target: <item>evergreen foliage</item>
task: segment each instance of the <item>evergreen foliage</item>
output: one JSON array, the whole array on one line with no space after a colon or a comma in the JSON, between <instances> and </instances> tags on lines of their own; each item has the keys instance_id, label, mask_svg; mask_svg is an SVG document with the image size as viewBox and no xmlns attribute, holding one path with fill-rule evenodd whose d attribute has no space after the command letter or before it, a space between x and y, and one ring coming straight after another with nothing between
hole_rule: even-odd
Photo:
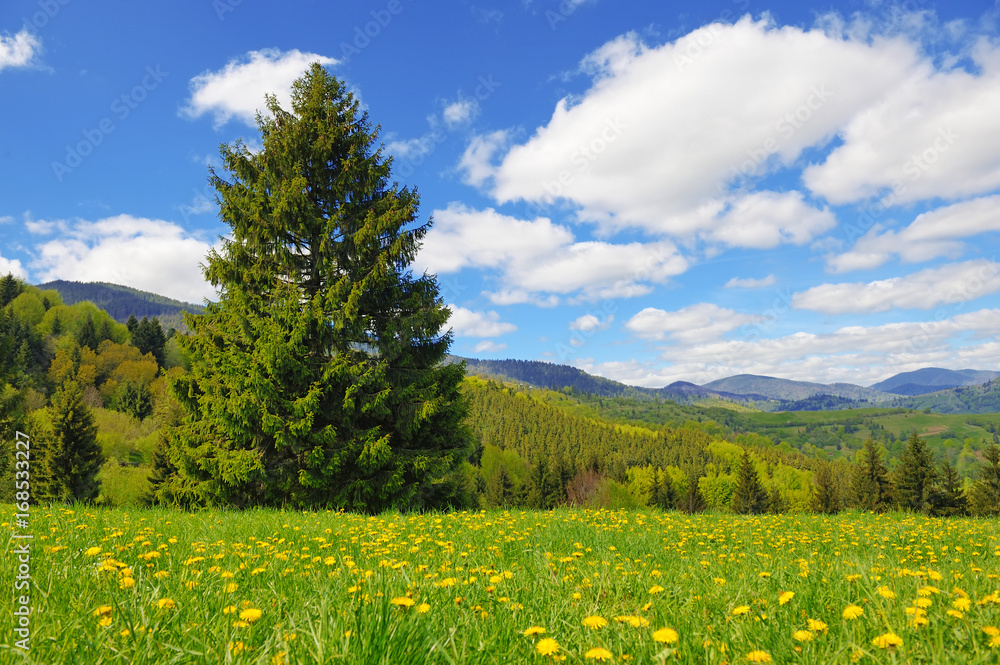
<instances>
[{"instance_id":1,"label":"evergreen foliage","mask_svg":"<svg viewBox=\"0 0 1000 665\"><path fill-rule=\"evenodd\" d=\"M826 462L820 464L815 472L814 481L814 497L813 510L826 514L837 514L841 509L841 502L830 463Z\"/></svg>"},{"instance_id":2,"label":"evergreen foliage","mask_svg":"<svg viewBox=\"0 0 1000 665\"><path fill-rule=\"evenodd\" d=\"M35 444L40 450L40 468L37 498L43 500L66 502L90 502L98 497L100 485L97 475L104 461L103 455L97 440L97 428L89 408L84 402L82 392L75 382L69 381L53 397L52 433Z\"/></svg>"},{"instance_id":3,"label":"evergreen foliage","mask_svg":"<svg viewBox=\"0 0 1000 665\"><path fill-rule=\"evenodd\" d=\"M866 511L882 512L889 509L892 504L892 486L887 469L877 443L871 438L867 438L863 449L857 453L852 471L850 488L856 507Z\"/></svg>"},{"instance_id":4,"label":"evergreen foliage","mask_svg":"<svg viewBox=\"0 0 1000 665\"><path fill-rule=\"evenodd\" d=\"M456 471L468 452L463 418L467 410L459 392L465 366L443 363L452 335L442 332L448 316L433 276L413 276L409 266L429 225L416 223L418 194L389 182L391 161L374 148L377 136L352 94L317 63L293 85L291 111L282 108L273 96L268 98L269 117L258 117L264 150L254 153L241 142L221 148L227 175L211 171L224 219L232 228L231 237L207 259L206 276L221 292L220 302L209 304L203 316L188 318L194 334L183 341L193 360L192 374L176 383L175 390L189 412L183 424L168 433L171 462L179 471L158 488L199 504L326 506L375 512L425 506L440 495L434 486Z\"/></svg>"},{"instance_id":5,"label":"evergreen foliage","mask_svg":"<svg viewBox=\"0 0 1000 665\"><path fill-rule=\"evenodd\" d=\"M900 459L900 464L896 471L895 492L902 508L919 512L931 512L933 507L930 501L937 478L932 452L926 442L913 430L905 445L904 452Z\"/></svg>"},{"instance_id":6,"label":"evergreen foliage","mask_svg":"<svg viewBox=\"0 0 1000 665\"><path fill-rule=\"evenodd\" d=\"M962 480L949 460L945 459L941 464L937 476L937 483L931 494L930 502L933 514L946 516L965 515L968 510L968 502L964 492Z\"/></svg>"},{"instance_id":7,"label":"evergreen foliage","mask_svg":"<svg viewBox=\"0 0 1000 665\"><path fill-rule=\"evenodd\" d=\"M166 337L158 318L149 319L144 316L141 321L136 323L130 330L132 335L132 344L139 350L142 355L149 353L156 359L158 366L164 366L165 355Z\"/></svg>"},{"instance_id":8,"label":"evergreen foliage","mask_svg":"<svg viewBox=\"0 0 1000 665\"><path fill-rule=\"evenodd\" d=\"M734 512L741 514L758 514L767 511L768 498L752 459L748 451L744 450L740 460L737 478L737 483L732 498L732 508Z\"/></svg>"},{"instance_id":9,"label":"evergreen foliage","mask_svg":"<svg viewBox=\"0 0 1000 665\"><path fill-rule=\"evenodd\" d=\"M970 493L970 513L979 516L1000 516L1000 446L992 443L983 450L983 462L979 469L978 477Z\"/></svg>"}]
</instances>

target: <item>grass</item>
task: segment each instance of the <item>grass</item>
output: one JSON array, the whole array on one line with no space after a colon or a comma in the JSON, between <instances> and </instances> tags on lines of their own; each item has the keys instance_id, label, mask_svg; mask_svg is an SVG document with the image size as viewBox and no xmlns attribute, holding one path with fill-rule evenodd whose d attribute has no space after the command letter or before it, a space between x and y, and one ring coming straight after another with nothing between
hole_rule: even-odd
<instances>
[{"instance_id":1,"label":"grass","mask_svg":"<svg viewBox=\"0 0 1000 665\"><path fill-rule=\"evenodd\" d=\"M12 651L12 613L0 617L0 663L405 663L591 662L745 662L748 655L778 663L990 663L1000 655L1000 639L989 634L1000 622L1000 521L966 519L942 520L906 515L775 516L687 515L646 511L561 510L364 516L327 512L259 511L182 513L163 509L49 508L31 510L32 639L27 657ZM9 544L0 562L3 578L13 581L17 562ZM12 528L13 506L1 506L3 526ZM850 621L842 615L847 605L859 606L863 615ZM897 647L877 638L892 633L903 642ZM524 635L532 626L545 632Z\"/></svg>"}]
</instances>

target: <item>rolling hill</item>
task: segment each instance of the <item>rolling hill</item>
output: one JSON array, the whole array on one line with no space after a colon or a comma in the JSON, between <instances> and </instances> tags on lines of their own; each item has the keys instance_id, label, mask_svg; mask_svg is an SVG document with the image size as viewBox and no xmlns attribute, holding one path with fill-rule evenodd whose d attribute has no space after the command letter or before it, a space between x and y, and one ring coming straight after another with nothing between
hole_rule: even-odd
<instances>
[{"instance_id":1,"label":"rolling hill","mask_svg":"<svg viewBox=\"0 0 1000 665\"><path fill-rule=\"evenodd\" d=\"M765 376L742 374L706 383L703 387L740 395L763 395L768 399L797 401L820 395L827 395L855 400L862 400L876 403L888 401L895 396L881 391L845 383L824 384L791 380Z\"/></svg>"},{"instance_id":2,"label":"rolling hill","mask_svg":"<svg viewBox=\"0 0 1000 665\"><path fill-rule=\"evenodd\" d=\"M205 311L203 306L179 301L152 293L124 286L101 282L86 283L62 280L58 280L39 285L40 289L57 291L65 304L71 305L81 301L90 301L110 314L116 321L123 323L133 314L139 319L146 317L159 319L164 328L175 328L181 331L187 331L180 312L186 311L197 315Z\"/></svg>"},{"instance_id":3,"label":"rolling hill","mask_svg":"<svg viewBox=\"0 0 1000 665\"><path fill-rule=\"evenodd\" d=\"M960 370L952 370L941 368L924 368L917 370L898 374L869 387L879 391L912 396L921 395L958 387L982 384L1000 376L1000 372L995 371L966 369Z\"/></svg>"}]
</instances>

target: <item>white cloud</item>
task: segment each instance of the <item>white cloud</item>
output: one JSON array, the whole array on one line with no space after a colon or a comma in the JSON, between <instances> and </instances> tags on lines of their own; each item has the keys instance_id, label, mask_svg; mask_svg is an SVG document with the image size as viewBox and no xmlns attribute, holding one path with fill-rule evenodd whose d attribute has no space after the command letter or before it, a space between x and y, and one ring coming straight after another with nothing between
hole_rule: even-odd
<instances>
[{"instance_id":1,"label":"white cloud","mask_svg":"<svg viewBox=\"0 0 1000 665\"><path fill-rule=\"evenodd\" d=\"M883 97L886 89L908 74L919 60L915 46L899 38L861 42L792 27L775 28L766 21L743 19L734 25L712 24L661 47L646 47L631 35L610 42L584 60L584 67L596 75L592 87L577 100L561 99L548 123L523 144L514 146L494 166L495 144L484 142L471 146L463 160L473 184L483 184L492 175L494 197L501 202L523 200L547 203L561 198L579 207L579 217L615 229L625 226L639 227L651 232L691 237L704 232L712 240L760 248L782 242L802 243L831 226L833 217L826 211L809 209L798 194L762 193L745 198L733 194L729 185L741 185L774 169L791 165L807 147L826 144L853 116ZM740 220L754 223L746 232L739 227Z\"/></svg>"},{"instance_id":2,"label":"white cloud","mask_svg":"<svg viewBox=\"0 0 1000 665\"><path fill-rule=\"evenodd\" d=\"M930 309L939 306L967 302L1000 290L1000 264L983 259L923 270L906 276L862 283L823 284L792 295L793 307L831 314L883 312L893 309Z\"/></svg>"},{"instance_id":3,"label":"white cloud","mask_svg":"<svg viewBox=\"0 0 1000 665\"><path fill-rule=\"evenodd\" d=\"M737 312L708 303L701 303L670 312L649 307L636 314L624 326L643 339L658 341L669 340L683 344L719 338L726 333L745 324L753 322L755 317Z\"/></svg>"},{"instance_id":4,"label":"white cloud","mask_svg":"<svg viewBox=\"0 0 1000 665\"><path fill-rule=\"evenodd\" d=\"M984 38L968 54L979 72L971 73L960 67L941 70L926 61L886 88L884 98L870 108L852 118L840 135L844 141L822 163L811 166L804 171L804 182L812 191L839 205L885 194L892 202L902 203L941 197L950 199L989 192L1000 186L1000 46Z\"/></svg>"},{"instance_id":5,"label":"white cloud","mask_svg":"<svg viewBox=\"0 0 1000 665\"><path fill-rule=\"evenodd\" d=\"M515 325L500 321L500 316L496 311L482 312L477 312L458 306L449 306L452 312L448 325L453 329L456 335L468 337L492 337L505 334L517 330Z\"/></svg>"},{"instance_id":6,"label":"white cloud","mask_svg":"<svg viewBox=\"0 0 1000 665\"><path fill-rule=\"evenodd\" d=\"M283 108L290 108L291 84L305 73L310 64L318 62L326 67L338 63L335 59L312 53L305 53L295 50L283 52L276 48L248 52L244 58L232 60L220 71L206 71L193 78L190 83L191 93L187 106L181 112L189 118L196 118L208 113L214 114L214 127L219 128L234 118L252 127L256 126L255 116L258 110L265 111L265 94L274 94Z\"/></svg>"},{"instance_id":7,"label":"white cloud","mask_svg":"<svg viewBox=\"0 0 1000 665\"><path fill-rule=\"evenodd\" d=\"M59 237L41 244L36 248L37 259L29 265L39 282L61 279L83 281L103 281L125 285L188 302L199 303L205 298L216 298L214 288L203 279L200 267L212 246L192 236L181 227L168 221L139 218L128 215L119 215L95 221L54 222L49 229L60 228Z\"/></svg>"},{"instance_id":8,"label":"white cloud","mask_svg":"<svg viewBox=\"0 0 1000 665\"><path fill-rule=\"evenodd\" d=\"M764 288L772 285L776 283L775 275L771 274L763 278L758 279L752 278L740 278L734 277L727 281L723 288L744 288L751 289Z\"/></svg>"},{"instance_id":9,"label":"white cloud","mask_svg":"<svg viewBox=\"0 0 1000 665\"><path fill-rule=\"evenodd\" d=\"M898 232L876 225L857 241L850 250L841 254L832 254L826 258L829 271L840 273L858 269L871 269L881 265L897 254L903 262L911 263L927 261L941 256L956 257L965 250L965 244L959 240L983 233L1000 231L1000 196L990 196L941 207L917 216L909 226Z\"/></svg>"},{"instance_id":10,"label":"white cloud","mask_svg":"<svg viewBox=\"0 0 1000 665\"><path fill-rule=\"evenodd\" d=\"M607 315L603 320L594 314L585 314L570 322L569 329L589 333L605 330L609 327L614 320L614 315Z\"/></svg>"},{"instance_id":11,"label":"white cloud","mask_svg":"<svg viewBox=\"0 0 1000 665\"><path fill-rule=\"evenodd\" d=\"M491 163L494 156L507 145L509 138L508 133L502 129L486 135L477 136L472 139L464 152L459 164L459 170L464 171L463 182L478 187L494 176L496 169Z\"/></svg>"},{"instance_id":12,"label":"white cloud","mask_svg":"<svg viewBox=\"0 0 1000 665\"><path fill-rule=\"evenodd\" d=\"M0 71L9 68L26 67L31 65L35 57L41 51L41 41L26 28L11 36L0 34Z\"/></svg>"},{"instance_id":13,"label":"white cloud","mask_svg":"<svg viewBox=\"0 0 1000 665\"><path fill-rule=\"evenodd\" d=\"M503 343L496 343L491 340L485 340L475 345L474 350L477 353L497 353L507 348L507 345Z\"/></svg>"},{"instance_id":14,"label":"white cloud","mask_svg":"<svg viewBox=\"0 0 1000 665\"><path fill-rule=\"evenodd\" d=\"M479 106L477 100L466 99L462 99L449 104L443 109L442 118L449 129L453 129L458 126L468 123L478 114Z\"/></svg>"},{"instance_id":15,"label":"white cloud","mask_svg":"<svg viewBox=\"0 0 1000 665\"><path fill-rule=\"evenodd\" d=\"M0 255L0 277L11 274L22 279L28 279L28 274L19 259L8 259Z\"/></svg>"},{"instance_id":16,"label":"white cloud","mask_svg":"<svg viewBox=\"0 0 1000 665\"><path fill-rule=\"evenodd\" d=\"M670 242L616 244L601 242L577 242L569 230L542 217L527 221L500 214L492 209L481 211L452 203L448 208L433 212L435 223L424 239L423 246L415 262L417 268L436 273L449 273L468 267L497 269L501 272L502 288L492 296L495 303L534 302L540 304L555 304L550 295L572 296L579 300L635 296L649 293L652 284L664 284L671 277L684 272L689 264Z\"/></svg>"}]
</instances>

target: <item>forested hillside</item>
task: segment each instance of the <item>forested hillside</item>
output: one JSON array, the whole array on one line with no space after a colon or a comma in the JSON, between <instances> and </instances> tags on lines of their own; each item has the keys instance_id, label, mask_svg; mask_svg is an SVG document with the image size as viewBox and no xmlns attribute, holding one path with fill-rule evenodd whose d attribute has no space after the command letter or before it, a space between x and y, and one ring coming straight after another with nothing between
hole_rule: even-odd
<instances>
[{"instance_id":1,"label":"forested hillside","mask_svg":"<svg viewBox=\"0 0 1000 665\"><path fill-rule=\"evenodd\" d=\"M101 282L84 283L71 281L59 280L39 285L39 289L56 291L66 305L70 305L84 301L90 301L105 311L116 321L123 324L131 315L140 318L157 318L166 329L173 328L184 331L186 327L183 321L182 312L187 311L194 314L200 314L205 310L201 305L182 302L152 293L124 286Z\"/></svg>"}]
</instances>

